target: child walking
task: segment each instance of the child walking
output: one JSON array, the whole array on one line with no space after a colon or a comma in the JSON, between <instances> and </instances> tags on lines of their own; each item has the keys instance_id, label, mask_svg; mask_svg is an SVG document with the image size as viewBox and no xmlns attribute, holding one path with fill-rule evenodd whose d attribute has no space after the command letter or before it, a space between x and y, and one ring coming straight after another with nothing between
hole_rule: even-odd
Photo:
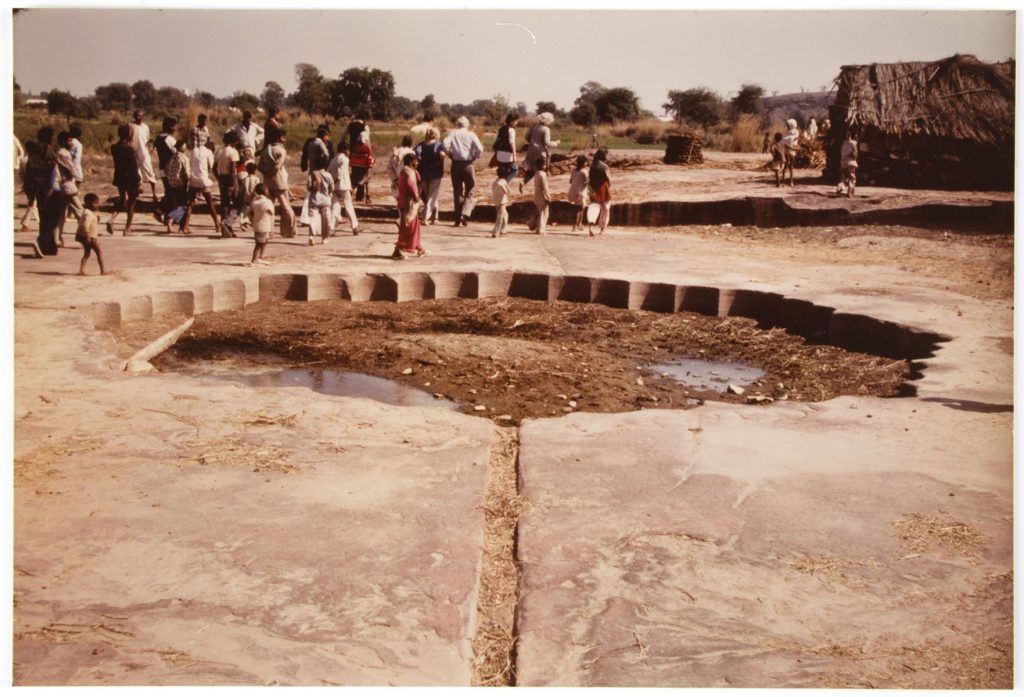
<instances>
[{"instance_id":1,"label":"child walking","mask_svg":"<svg viewBox=\"0 0 1024 697\"><path fill-rule=\"evenodd\" d=\"M265 264L263 259L264 251L275 222L275 208L274 203L266 194L266 186L261 182L255 186L252 200L248 207L247 212L252 223L255 243L250 265Z\"/></svg>"},{"instance_id":2,"label":"child walking","mask_svg":"<svg viewBox=\"0 0 1024 697\"><path fill-rule=\"evenodd\" d=\"M95 252L96 258L102 275L107 275L111 272L106 270L98 242L98 228L99 222L96 212L99 207L99 196L94 193L88 193L84 198L83 214L79 219L75 239L83 246L83 254L78 275L86 276L85 268L91 252Z\"/></svg>"},{"instance_id":3,"label":"child walking","mask_svg":"<svg viewBox=\"0 0 1024 697\"><path fill-rule=\"evenodd\" d=\"M492 199L496 209L496 219L491 238L504 235L507 230L508 220L507 206L509 202L509 183L515 175L515 170L507 163L500 163L498 167L496 178L492 184Z\"/></svg>"},{"instance_id":4,"label":"child walking","mask_svg":"<svg viewBox=\"0 0 1024 697\"><path fill-rule=\"evenodd\" d=\"M570 177L570 186L567 198L569 202L579 206L572 230L582 229L585 213L589 203L589 193L588 189L589 173L587 166L587 156L579 155L576 160L574 169Z\"/></svg>"},{"instance_id":5,"label":"child walking","mask_svg":"<svg viewBox=\"0 0 1024 697\"><path fill-rule=\"evenodd\" d=\"M840 161L842 178L837 188L837 194L842 194L845 186L847 196L851 198L854 194L856 183L856 174L858 166L857 158L858 152L858 143L855 135L853 131L849 131L841 147Z\"/></svg>"}]
</instances>

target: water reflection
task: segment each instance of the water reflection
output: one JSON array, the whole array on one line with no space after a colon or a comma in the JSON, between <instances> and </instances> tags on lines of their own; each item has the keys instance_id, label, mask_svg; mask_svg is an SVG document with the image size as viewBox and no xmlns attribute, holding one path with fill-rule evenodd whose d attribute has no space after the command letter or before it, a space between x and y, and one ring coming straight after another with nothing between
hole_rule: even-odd
<instances>
[{"instance_id":1,"label":"water reflection","mask_svg":"<svg viewBox=\"0 0 1024 697\"><path fill-rule=\"evenodd\" d=\"M651 366L651 370L675 380L680 384L696 389L713 390L724 393L730 384L745 385L751 384L765 375L763 370L738 363L712 361L701 359L685 358Z\"/></svg>"}]
</instances>

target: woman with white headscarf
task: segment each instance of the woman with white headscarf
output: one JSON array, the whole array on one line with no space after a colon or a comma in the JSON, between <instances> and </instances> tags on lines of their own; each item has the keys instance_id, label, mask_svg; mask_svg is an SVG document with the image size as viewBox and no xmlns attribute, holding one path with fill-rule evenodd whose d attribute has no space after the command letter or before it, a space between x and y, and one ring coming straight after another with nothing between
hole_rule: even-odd
<instances>
[{"instance_id":1,"label":"woman with white headscarf","mask_svg":"<svg viewBox=\"0 0 1024 697\"><path fill-rule=\"evenodd\" d=\"M544 112L538 115L537 120L530 128L526 136L528 147L522 166L524 177L523 181L520 185L520 192L524 183L528 183L535 173L535 164L538 158L543 157L550 163L550 149L559 145L560 141L551 141L550 125L554 120L553 114L549 112Z\"/></svg>"}]
</instances>

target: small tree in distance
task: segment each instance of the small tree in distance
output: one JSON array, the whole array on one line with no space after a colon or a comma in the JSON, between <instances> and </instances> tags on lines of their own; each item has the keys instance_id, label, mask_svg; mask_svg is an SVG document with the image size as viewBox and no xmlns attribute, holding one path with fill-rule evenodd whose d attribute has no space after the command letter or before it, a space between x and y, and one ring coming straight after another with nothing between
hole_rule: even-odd
<instances>
[{"instance_id":1,"label":"small tree in distance","mask_svg":"<svg viewBox=\"0 0 1024 697\"><path fill-rule=\"evenodd\" d=\"M263 109L267 111L272 108L276 108L280 109L285 103L286 95L284 90L281 85L274 81L267 81L260 96L259 102Z\"/></svg>"},{"instance_id":2,"label":"small tree in distance","mask_svg":"<svg viewBox=\"0 0 1024 697\"><path fill-rule=\"evenodd\" d=\"M721 122L724 109L723 101L716 93L704 86L683 91L673 90L668 92L668 101L661 106L667 113L671 113L677 122L687 122L701 126L706 134L709 127L716 126Z\"/></svg>"}]
</instances>

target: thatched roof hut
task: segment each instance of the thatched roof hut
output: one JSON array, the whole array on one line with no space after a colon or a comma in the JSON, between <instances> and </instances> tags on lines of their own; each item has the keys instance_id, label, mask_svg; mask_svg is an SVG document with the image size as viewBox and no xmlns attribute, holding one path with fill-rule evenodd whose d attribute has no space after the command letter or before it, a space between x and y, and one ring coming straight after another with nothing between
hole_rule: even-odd
<instances>
[{"instance_id":1,"label":"thatched roof hut","mask_svg":"<svg viewBox=\"0 0 1024 697\"><path fill-rule=\"evenodd\" d=\"M837 94L828 114L832 125L827 144L828 159L825 174L832 181L838 177L839 146L850 128L858 134L860 149L858 180L870 184L896 186L984 189L1013 189L1015 62L988 64L968 55L956 55L939 61L844 66L836 81Z\"/></svg>"}]
</instances>

